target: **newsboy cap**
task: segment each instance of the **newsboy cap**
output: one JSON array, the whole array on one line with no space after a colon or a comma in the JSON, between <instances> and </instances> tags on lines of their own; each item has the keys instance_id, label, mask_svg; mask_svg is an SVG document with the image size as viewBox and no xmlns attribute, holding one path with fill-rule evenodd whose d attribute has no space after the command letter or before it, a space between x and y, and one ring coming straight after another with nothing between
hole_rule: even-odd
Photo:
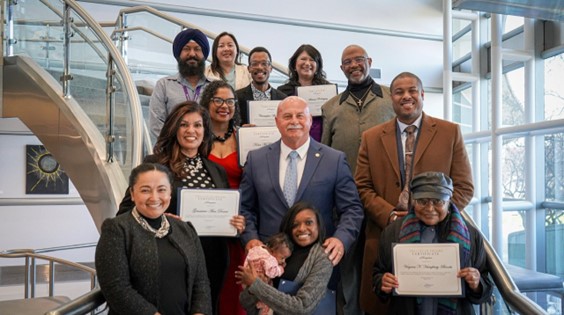
<instances>
[{"instance_id":1,"label":"newsboy cap","mask_svg":"<svg viewBox=\"0 0 564 315\"><path fill-rule=\"evenodd\" d=\"M453 190L452 180L446 175L441 172L425 172L419 174L413 178L410 184L410 190L412 193L412 199L432 198L444 200L448 199L452 196Z\"/></svg>"},{"instance_id":2,"label":"newsboy cap","mask_svg":"<svg viewBox=\"0 0 564 315\"><path fill-rule=\"evenodd\" d=\"M192 40L198 44L202 50L205 60L208 57L210 48L208 39L204 33L197 29L186 29L177 34L173 42L173 54L177 61L179 60L180 54L182 50L187 43Z\"/></svg>"}]
</instances>

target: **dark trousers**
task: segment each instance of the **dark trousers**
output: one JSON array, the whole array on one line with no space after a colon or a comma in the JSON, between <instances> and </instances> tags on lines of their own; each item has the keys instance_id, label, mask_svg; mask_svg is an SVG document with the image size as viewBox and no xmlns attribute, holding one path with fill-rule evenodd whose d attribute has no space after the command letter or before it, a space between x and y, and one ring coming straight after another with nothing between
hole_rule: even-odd
<instances>
[{"instance_id":1,"label":"dark trousers","mask_svg":"<svg viewBox=\"0 0 564 315\"><path fill-rule=\"evenodd\" d=\"M365 237L363 232L363 228L356 241L353 243L340 262L340 280L337 292L337 314L342 315L361 315L365 313L360 308L359 298L360 288L360 281L362 270L362 265L364 249Z\"/></svg>"}]
</instances>

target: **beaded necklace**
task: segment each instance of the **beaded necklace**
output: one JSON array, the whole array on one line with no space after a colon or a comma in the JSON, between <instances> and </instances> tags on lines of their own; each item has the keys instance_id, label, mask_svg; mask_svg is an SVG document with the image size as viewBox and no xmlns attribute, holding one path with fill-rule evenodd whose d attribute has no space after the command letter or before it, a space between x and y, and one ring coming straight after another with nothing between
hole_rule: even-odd
<instances>
[{"instance_id":1,"label":"beaded necklace","mask_svg":"<svg viewBox=\"0 0 564 315\"><path fill-rule=\"evenodd\" d=\"M218 136L212 133L213 137L213 140L216 141L223 143L228 139L230 138L234 131L233 123L231 122L230 121L229 126L227 132L223 135L225 136Z\"/></svg>"}]
</instances>

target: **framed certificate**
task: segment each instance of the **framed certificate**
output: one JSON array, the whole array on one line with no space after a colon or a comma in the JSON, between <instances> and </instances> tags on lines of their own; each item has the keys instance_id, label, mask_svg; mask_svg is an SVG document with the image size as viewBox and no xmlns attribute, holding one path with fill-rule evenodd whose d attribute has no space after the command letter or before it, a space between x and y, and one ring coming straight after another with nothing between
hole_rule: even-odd
<instances>
[{"instance_id":1,"label":"framed certificate","mask_svg":"<svg viewBox=\"0 0 564 315\"><path fill-rule=\"evenodd\" d=\"M230 221L233 216L238 214L239 206L239 190L209 189L185 189L180 188L178 192L179 203L179 215L183 221L190 221L195 228L198 236L236 236L237 232L236 228L231 225Z\"/></svg>"},{"instance_id":2,"label":"framed certificate","mask_svg":"<svg viewBox=\"0 0 564 315\"><path fill-rule=\"evenodd\" d=\"M297 96L304 98L308 102L311 115L314 116L321 116L321 106L327 101L338 94L337 91L337 85L333 84L328 84L326 85L300 86L297 87Z\"/></svg>"},{"instance_id":3,"label":"framed certificate","mask_svg":"<svg viewBox=\"0 0 564 315\"><path fill-rule=\"evenodd\" d=\"M238 129L237 134L238 132L237 139L238 143L239 161L240 166L244 166L246 161L247 155L250 151L270 144L275 142L279 140L281 136L279 131L277 127L243 127Z\"/></svg>"},{"instance_id":4,"label":"framed certificate","mask_svg":"<svg viewBox=\"0 0 564 315\"><path fill-rule=\"evenodd\" d=\"M404 243L393 245L393 262L394 274L398 279L399 286L393 293L397 295L418 296L451 297L459 297L463 295L463 287L462 283L463 279L456 277L460 267L459 244L455 243L409 244Z\"/></svg>"},{"instance_id":5,"label":"framed certificate","mask_svg":"<svg viewBox=\"0 0 564 315\"><path fill-rule=\"evenodd\" d=\"M279 100L269 101L248 101L248 107L249 123L258 126L275 126L275 118L278 106L281 101Z\"/></svg>"}]
</instances>

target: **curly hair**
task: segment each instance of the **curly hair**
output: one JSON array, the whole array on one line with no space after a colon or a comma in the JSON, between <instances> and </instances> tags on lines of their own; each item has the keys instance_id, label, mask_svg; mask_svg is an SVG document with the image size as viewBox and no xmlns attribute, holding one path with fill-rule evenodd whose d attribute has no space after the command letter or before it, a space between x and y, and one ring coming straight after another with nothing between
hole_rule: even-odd
<instances>
[{"instance_id":1,"label":"curly hair","mask_svg":"<svg viewBox=\"0 0 564 315\"><path fill-rule=\"evenodd\" d=\"M305 51L317 64L317 68L312 81L312 85L331 84L326 78L326 74L323 69L323 61L322 57L320 53L314 46L307 44L302 44L289 59L288 67L289 75L289 83L292 85L299 85L299 76L296 70L296 64L299 56Z\"/></svg>"},{"instance_id":2,"label":"curly hair","mask_svg":"<svg viewBox=\"0 0 564 315\"><path fill-rule=\"evenodd\" d=\"M208 110L193 101L187 101L177 105L175 109L171 112L165 121L154 147L154 152L159 163L169 167L176 177L181 177L185 176L183 166L185 158L181 152L181 148L177 138L177 132L183 117L187 114L194 113L200 114L202 118L204 130L203 140L198 149L198 153L203 157L207 157L212 147L212 136L210 126L210 118Z\"/></svg>"},{"instance_id":3,"label":"curly hair","mask_svg":"<svg viewBox=\"0 0 564 315\"><path fill-rule=\"evenodd\" d=\"M237 41L234 35L227 32L223 32L216 36L212 45L212 61L210 66L213 72L219 74L220 78L225 81L226 79L222 69L221 69L217 55L218 48L220 39L225 36L230 36L233 41L235 45L236 49L235 62L236 66L241 64L240 59L240 49Z\"/></svg>"},{"instance_id":4,"label":"curly hair","mask_svg":"<svg viewBox=\"0 0 564 315\"><path fill-rule=\"evenodd\" d=\"M240 114L240 110L235 91L231 85L224 81L220 80L216 80L211 82L207 84L201 96L200 101L201 106L205 108L209 111L210 110L210 106L212 99L220 88L225 88L231 90L232 93L236 101L234 114L230 122L234 127L240 126L241 121Z\"/></svg>"}]
</instances>

